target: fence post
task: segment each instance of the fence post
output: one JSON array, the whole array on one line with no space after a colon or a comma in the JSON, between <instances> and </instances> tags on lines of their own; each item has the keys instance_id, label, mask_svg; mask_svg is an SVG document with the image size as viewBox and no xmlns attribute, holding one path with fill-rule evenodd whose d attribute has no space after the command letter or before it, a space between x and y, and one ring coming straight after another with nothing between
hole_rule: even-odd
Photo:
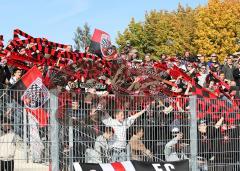
<instances>
[{"instance_id":1,"label":"fence post","mask_svg":"<svg viewBox=\"0 0 240 171\"><path fill-rule=\"evenodd\" d=\"M56 89L54 89L50 91L50 124L51 140L50 138L51 144L50 148L51 150L51 171L57 171L61 170L59 168L59 125L56 114L57 114L58 104L58 94Z\"/></svg>"},{"instance_id":2,"label":"fence post","mask_svg":"<svg viewBox=\"0 0 240 171\"><path fill-rule=\"evenodd\" d=\"M72 117L70 117L69 120L69 150L70 148L69 157L69 165L70 169L68 170L73 171L73 124Z\"/></svg>"},{"instance_id":3,"label":"fence post","mask_svg":"<svg viewBox=\"0 0 240 171\"><path fill-rule=\"evenodd\" d=\"M24 149L24 160L26 160L28 164L28 143L27 130L28 123L27 122L27 113L25 107L23 109L23 135Z\"/></svg>"},{"instance_id":4,"label":"fence post","mask_svg":"<svg viewBox=\"0 0 240 171\"><path fill-rule=\"evenodd\" d=\"M191 96L190 99L190 110L191 118L190 135L190 144L191 160L190 165L192 169L192 171L196 171L197 169L197 138L197 100L196 96Z\"/></svg>"}]
</instances>

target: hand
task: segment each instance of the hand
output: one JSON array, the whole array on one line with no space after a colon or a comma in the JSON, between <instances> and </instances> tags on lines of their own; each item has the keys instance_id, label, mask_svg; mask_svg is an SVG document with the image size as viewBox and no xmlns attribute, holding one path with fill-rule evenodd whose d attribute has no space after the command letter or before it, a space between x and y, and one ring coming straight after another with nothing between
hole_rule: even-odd
<instances>
[{"instance_id":1,"label":"hand","mask_svg":"<svg viewBox=\"0 0 240 171\"><path fill-rule=\"evenodd\" d=\"M181 140L183 137L183 133L178 133L176 137L177 140Z\"/></svg>"},{"instance_id":2,"label":"hand","mask_svg":"<svg viewBox=\"0 0 240 171\"><path fill-rule=\"evenodd\" d=\"M146 152L145 152L148 157L153 158L153 155L150 150L146 150Z\"/></svg>"}]
</instances>

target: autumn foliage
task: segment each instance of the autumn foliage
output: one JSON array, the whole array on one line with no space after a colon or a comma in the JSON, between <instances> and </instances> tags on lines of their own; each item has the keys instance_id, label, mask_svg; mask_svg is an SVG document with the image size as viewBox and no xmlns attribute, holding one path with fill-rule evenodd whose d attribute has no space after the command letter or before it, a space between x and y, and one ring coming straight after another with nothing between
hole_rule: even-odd
<instances>
[{"instance_id":1,"label":"autumn foliage","mask_svg":"<svg viewBox=\"0 0 240 171\"><path fill-rule=\"evenodd\" d=\"M221 61L229 54L236 52L240 50L240 0L209 0L207 5L203 6L199 6L194 9L187 7L183 7L180 3L176 11L158 11L154 10L145 14L145 21L141 22L136 22L133 17L128 26L123 33L119 33L117 40L117 43L122 47L124 46L126 41L129 40L134 47L141 53L150 53L158 59L162 53L171 54L183 54L186 49L189 49L193 54L200 53L208 56L213 53L217 53L219 56Z\"/></svg>"}]
</instances>

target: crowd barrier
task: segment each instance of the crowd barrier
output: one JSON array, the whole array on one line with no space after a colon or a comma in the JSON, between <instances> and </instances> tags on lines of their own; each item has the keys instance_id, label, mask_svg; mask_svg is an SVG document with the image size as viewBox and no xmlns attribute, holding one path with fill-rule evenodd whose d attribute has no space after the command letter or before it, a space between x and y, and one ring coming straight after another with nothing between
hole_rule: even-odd
<instances>
[{"instance_id":1,"label":"crowd barrier","mask_svg":"<svg viewBox=\"0 0 240 171\"><path fill-rule=\"evenodd\" d=\"M239 122L237 118L240 113L238 102L234 102L226 100L208 99L197 99L196 97L182 98L172 98L160 95L152 97L137 96L89 94L67 93L60 93L56 90L51 90L47 99L41 99L41 94L47 92L36 92L27 95L28 100L21 90L0 90L0 114L1 118L0 123L1 127L0 134L0 161L6 160L2 156L14 153L14 157L8 156L8 161L14 161L14 170L26 170L30 169L38 171L49 170L55 171L64 170L74 171L74 163L106 163L130 161L140 161L152 163L171 162L174 160L188 160L189 164L190 170L224 170L235 171L239 170L240 159L239 134ZM105 141L98 137L104 135L102 134L111 136ZM99 151L97 148L106 144L106 142L109 146ZM117 117L122 117L123 123L115 122ZM14 138L9 139L8 135L13 135ZM104 134L113 131L113 134ZM221 106L221 110L215 108ZM109 127L114 128L109 131ZM118 114L122 112L122 116Z\"/></svg>"}]
</instances>

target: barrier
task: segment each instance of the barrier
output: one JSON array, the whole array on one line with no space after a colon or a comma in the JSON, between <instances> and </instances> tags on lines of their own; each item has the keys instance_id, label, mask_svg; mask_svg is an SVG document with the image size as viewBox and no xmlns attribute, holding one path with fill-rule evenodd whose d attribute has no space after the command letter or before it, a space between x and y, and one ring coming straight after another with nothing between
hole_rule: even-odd
<instances>
[{"instance_id":1,"label":"barrier","mask_svg":"<svg viewBox=\"0 0 240 171\"><path fill-rule=\"evenodd\" d=\"M30 168L34 170L74 170L74 163L107 163L128 161L133 160L154 163L167 162L183 160L189 160L190 170L232 170L234 171L239 169L239 123L238 116L240 112L239 109L238 101L217 100L189 98L168 98L163 96L155 97L114 95L63 93L51 92L49 100L40 107L50 114L47 125L41 127L38 123L37 117L30 112L24 104L22 97L23 92L11 90L1 90L0 93L0 112L1 117L0 146L5 149L6 154L10 153L13 147L17 147L13 157L8 156L10 161L14 161L14 166L15 170L26 170ZM9 133L14 133L14 139L10 140L2 139ZM0 150L0 160L3 161L3 150ZM116 119L124 121L118 123Z\"/></svg>"}]
</instances>

